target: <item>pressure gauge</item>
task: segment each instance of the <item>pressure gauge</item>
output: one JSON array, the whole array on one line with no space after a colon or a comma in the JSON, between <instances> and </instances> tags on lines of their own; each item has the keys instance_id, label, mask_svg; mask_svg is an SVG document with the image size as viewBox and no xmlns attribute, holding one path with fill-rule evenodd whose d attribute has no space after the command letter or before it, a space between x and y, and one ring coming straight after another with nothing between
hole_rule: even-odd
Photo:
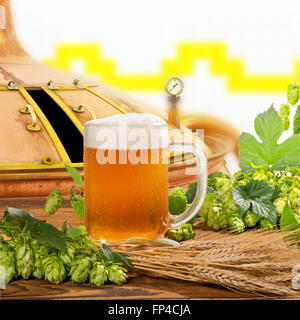
<instances>
[{"instance_id":1,"label":"pressure gauge","mask_svg":"<svg viewBox=\"0 0 300 320\"><path fill-rule=\"evenodd\" d=\"M184 85L182 80L176 77L173 77L168 80L166 84L166 89L167 93L171 95L172 96L177 96L181 94L183 90Z\"/></svg>"}]
</instances>

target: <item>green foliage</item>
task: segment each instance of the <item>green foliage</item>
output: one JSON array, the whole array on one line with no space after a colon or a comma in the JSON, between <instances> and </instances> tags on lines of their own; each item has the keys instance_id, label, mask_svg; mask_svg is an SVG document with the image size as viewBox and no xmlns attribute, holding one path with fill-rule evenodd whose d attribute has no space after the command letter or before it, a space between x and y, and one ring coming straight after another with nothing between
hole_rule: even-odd
<instances>
[{"instance_id":1,"label":"green foliage","mask_svg":"<svg viewBox=\"0 0 300 320\"><path fill-rule=\"evenodd\" d=\"M290 206L286 203L281 215L280 224L280 229L284 231L292 231L297 229L300 228L300 224L295 217Z\"/></svg>"},{"instance_id":2,"label":"green foliage","mask_svg":"<svg viewBox=\"0 0 300 320\"><path fill-rule=\"evenodd\" d=\"M265 165L263 164L271 165L273 170L284 170L287 166L294 167L300 167L300 134L293 135L280 144L277 143L283 131L283 126L280 117L272 105L268 110L258 115L255 120L255 131L262 142L258 142L254 136L245 132L240 136L239 143L239 150L240 166L243 171L254 171L250 163L255 163L255 165Z\"/></svg>"},{"instance_id":3,"label":"green foliage","mask_svg":"<svg viewBox=\"0 0 300 320\"><path fill-rule=\"evenodd\" d=\"M114 268L111 271L111 277L119 284L123 283L128 278L124 274L126 270L120 267L122 263L133 268L133 266L129 259L124 255L114 252L104 244L101 249L96 248L95 243L88 235L86 229L83 225L75 227L68 227L66 220L62 227L63 231L60 231L53 226L42 221L34 217L26 211L12 208L8 208L5 212L4 218L1 220L0 231L10 229L14 230L14 237L6 243L0 235L0 267L5 269L6 281L8 283L15 278L19 277L26 279L33 277L37 279L44 279L51 283L59 284L69 277L76 283L84 283L90 280L92 284L100 285L100 263L104 265L108 276L108 265L117 263L121 272ZM95 267L92 277L90 274L92 266ZM120 272L120 279L116 276Z\"/></svg>"},{"instance_id":4,"label":"green foliage","mask_svg":"<svg viewBox=\"0 0 300 320\"><path fill-rule=\"evenodd\" d=\"M70 166L66 164L65 165L65 166L67 170L71 176L75 184L82 187L83 185L83 181L81 176L78 170L77 169Z\"/></svg>"},{"instance_id":5,"label":"green foliage","mask_svg":"<svg viewBox=\"0 0 300 320\"><path fill-rule=\"evenodd\" d=\"M4 214L4 222L0 227L1 230L3 225L5 230L8 226L18 226L19 229L17 234L15 236L20 233L20 231L24 229L30 232L31 236L32 237L42 242L45 242L54 247L60 250L65 250L66 248L65 240L66 238L63 232L59 230L52 225L47 223L44 221L37 219L32 215L26 211L10 207L8 207Z\"/></svg>"},{"instance_id":6,"label":"green foliage","mask_svg":"<svg viewBox=\"0 0 300 320\"><path fill-rule=\"evenodd\" d=\"M122 262L126 265L131 268L134 268L131 262L125 255L119 253L113 252L104 242L101 247L103 253L106 258L111 261L115 263L121 264Z\"/></svg>"},{"instance_id":7,"label":"green foliage","mask_svg":"<svg viewBox=\"0 0 300 320\"><path fill-rule=\"evenodd\" d=\"M77 169L65 164L67 170L71 176L75 184L71 188L69 191L62 192L58 190L55 190L51 192L46 201L44 211L49 215L54 214L61 206L64 200L63 193L69 193L69 200L72 207L77 215L84 221L84 200L82 186L83 188L83 181L81 175Z\"/></svg>"},{"instance_id":8,"label":"green foliage","mask_svg":"<svg viewBox=\"0 0 300 320\"><path fill-rule=\"evenodd\" d=\"M190 184L187 189L185 193L185 195L187 199L187 203L192 203L195 197L197 189L197 182Z\"/></svg>"},{"instance_id":9,"label":"green foliage","mask_svg":"<svg viewBox=\"0 0 300 320\"><path fill-rule=\"evenodd\" d=\"M70 202L72 207L79 217L83 220L84 218L84 197L80 195L76 195L75 192L72 192L70 195Z\"/></svg>"},{"instance_id":10,"label":"green foliage","mask_svg":"<svg viewBox=\"0 0 300 320\"><path fill-rule=\"evenodd\" d=\"M237 186L232 189L232 195L236 205L237 205L243 214L248 210L252 209L251 210L258 215L269 220L275 226L277 219L276 210L272 201L275 192L274 188L267 183L263 181L257 180L252 180L244 186Z\"/></svg>"}]
</instances>

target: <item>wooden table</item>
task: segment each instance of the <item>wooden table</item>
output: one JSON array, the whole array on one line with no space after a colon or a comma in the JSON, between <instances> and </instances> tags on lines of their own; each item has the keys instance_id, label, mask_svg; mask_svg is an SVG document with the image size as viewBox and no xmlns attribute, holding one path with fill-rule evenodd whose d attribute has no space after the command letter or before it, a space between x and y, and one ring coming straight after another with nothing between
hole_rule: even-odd
<instances>
[{"instance_id":1,"label":"wooden table","mask_svg":"<svg viewBox=\"0 0 300 320\"><path fill-rule=\"evenodd\" d=\"M106 285L100 288L94 287L88 284L79 285L69 281L59 285L52 285L43 280L17 280L7 285L5 290L0 290L0 299L8 300L19 299L102 299L106 299L110 300L115 299L256 299L261 297L248 295L230 291L221 287L204 285L185 281L154 278L132 272L128 272L129 280L124 286ZM65 206L60 209L56 214L51 217L47 217L43 210L45 200L41 199L19 199L15 200L7 199L0 199L0 215L2 218L4 208L8 206L24 209L29 209L32 214L38 218L46 220L50 223L58 227L66 220L72 225L77 225L82 223L72 209Z\"/></svg>"}]
</instances>

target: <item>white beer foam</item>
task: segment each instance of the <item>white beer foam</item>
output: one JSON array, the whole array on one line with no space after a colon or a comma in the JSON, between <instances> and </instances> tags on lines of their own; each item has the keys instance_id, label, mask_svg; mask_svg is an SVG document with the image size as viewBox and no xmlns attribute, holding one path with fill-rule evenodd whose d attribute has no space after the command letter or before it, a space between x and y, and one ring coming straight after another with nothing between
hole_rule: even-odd
<instances>
[{"instance_id":1,"label":"white beer foam","mask_svg":"<svg viewBox=\"0 0 300 320\"><path fill-rule=\"evenodd\" d=\"M128 149L149 149L166 148L168 145L168 127L166 121L156 115L145 113L140 114L134 113L127 113L129 114L116 115L105 118L89 121L84 124L84 142L85 146L90 148L113 149L121 150Z\"/></svg>"}]
</instances>

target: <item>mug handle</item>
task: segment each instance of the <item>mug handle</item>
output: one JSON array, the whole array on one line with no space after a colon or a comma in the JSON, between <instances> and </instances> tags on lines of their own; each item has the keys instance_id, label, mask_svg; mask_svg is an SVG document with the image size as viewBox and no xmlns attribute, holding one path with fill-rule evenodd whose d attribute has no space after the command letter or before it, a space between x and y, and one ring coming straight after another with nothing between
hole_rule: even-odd
<instances>
[{"instance_id":1,"label":"mug handle","mask_svg":"<svg viewBox=\"0 0 300 320\"><path fill-rule=\"evenodd\" d=\"M182 143L172 142L169 147L169 152L192 152L196 156L197 164L197 168L198 178L196 194L194 199L189 208L184 212L177 216L172 215L172 219L170 227L175 227L183 224L187 222L193 218L197 214L201 207L204 201L207 189L207 176L208 178L207 169L207 160L206 156L204 152L200 147L193 143Z\"/></svg>"}]
</instances>

